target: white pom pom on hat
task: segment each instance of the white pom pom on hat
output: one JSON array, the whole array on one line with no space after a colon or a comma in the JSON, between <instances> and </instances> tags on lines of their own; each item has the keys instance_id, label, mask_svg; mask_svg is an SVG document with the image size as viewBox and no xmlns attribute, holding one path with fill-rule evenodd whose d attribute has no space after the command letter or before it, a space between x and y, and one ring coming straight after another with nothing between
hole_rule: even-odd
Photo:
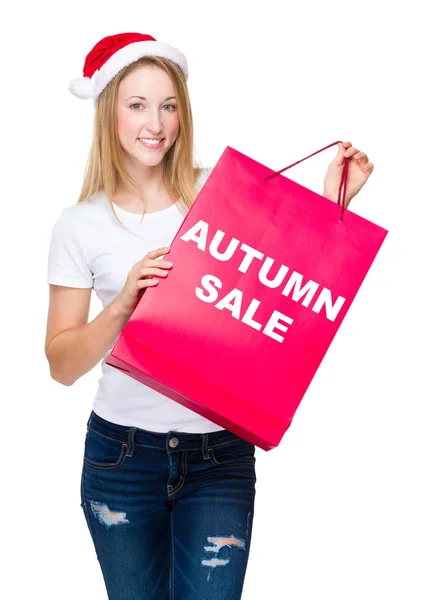
<instances>
[{"instance_id":1,"label":"white pom pom on hat","mask_svg":"<svg viewBox=\"0 0 438 600\"><path fill-rule=\"evenodd\" d=\"M89 99L93 97L94 89L93 83L90 78L83 77L74 79L70 82L69 87L70 92L75 96L82 99Z\"/></svg>"},{"instance_id":2,"label":"white pom pom on hat","mask_svg":"<svg viewBox=\"0 0 438 600\"><path fill-rule=\"evenodd\" d=\"M83 77L72 79L68 87L70 92L75 96L81 99L93 99L95 104L100 93L122 68L144 56L157 56L167 58L180 67L186 80L188 79L188 69L186 57L177 49L163 42L158 41L150 35L137 33L123 33L105 37L96 44L86 57L83 69Z\"/></svg>"}]
</instances>

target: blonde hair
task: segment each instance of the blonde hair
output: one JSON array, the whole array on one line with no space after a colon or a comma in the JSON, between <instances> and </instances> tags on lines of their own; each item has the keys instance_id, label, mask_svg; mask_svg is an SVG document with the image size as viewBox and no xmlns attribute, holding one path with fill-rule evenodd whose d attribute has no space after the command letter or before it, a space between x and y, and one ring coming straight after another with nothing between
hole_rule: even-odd
<instances>
[{"instance_id":1,"label":"blonde hair","mask_svg":"<svg viewBox=\"0 0 438 600\"><path fill-rule=\"evenodd\" d=\"M186 80L179 66L166 58L145 56L125 67L112 79L99 96L96 104L93 137L86 168L83 184L77 204L83 203L97 192L103 190L114 215L121 225L133 234L119 219L113 207L113 198L119 182L131 183L137 191L145 206L145 200L141 190L125 169L122 156L122 150L117 131L117 97L120 83L129 73L145 65L154 65L163 69L171 78L175 91L179 121L179 130L177 138L164 157L164 184L170 196L178 198L179 208L189 210L196 197L195 183L202 169L201 165L194 157L194 140L192 110ZM142 219L146 213L144 208Z\"/></svg>"}]
</instances>

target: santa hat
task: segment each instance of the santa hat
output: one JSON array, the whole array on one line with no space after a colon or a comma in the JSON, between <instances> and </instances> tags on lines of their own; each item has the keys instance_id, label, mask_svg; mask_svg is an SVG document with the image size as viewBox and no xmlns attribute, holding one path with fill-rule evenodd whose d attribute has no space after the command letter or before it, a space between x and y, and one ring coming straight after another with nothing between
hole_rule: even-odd
<instances>
[{"instance_id":1,"label":"santa hat","mask_svg":"<svg viewBox=\"0 0 438 600\"><path fill-rule=\"evenodd\" d=\"M93 98L95 104L99 95L107 85L117 74L124 67L144 56L155 56L167 58L179 66L187 81L188 77L188 69L186 57L180 51L164 42L158 41L150 35L137 33L122 33L103 38L96 44L86 57L83 69L83 77L73 79L69 85L70 92L77 97L83 99ZM95 74L93 82L90 78Z\"/></svg>"}]
</instances>

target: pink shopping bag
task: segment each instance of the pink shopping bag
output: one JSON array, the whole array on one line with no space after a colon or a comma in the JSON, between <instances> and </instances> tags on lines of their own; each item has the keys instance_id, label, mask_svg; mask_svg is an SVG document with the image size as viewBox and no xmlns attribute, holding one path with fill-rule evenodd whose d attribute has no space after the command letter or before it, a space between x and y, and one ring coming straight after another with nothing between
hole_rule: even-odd
<instances>
[{"instance_id":1,"label":"pink shopping bag","mask_svg":"<svg viewBox=\"0 0 438 600\"><path fill-rule=\"evenodd\" d=\"M175 263L168 277L146 291L105 362L265 450L278 446L385 238L389 231L344 208L348 163L346 159L337 204L283 176L231 147L227 147L197 197L173 241L167 258Z\"/></svg>"}]
</instances>

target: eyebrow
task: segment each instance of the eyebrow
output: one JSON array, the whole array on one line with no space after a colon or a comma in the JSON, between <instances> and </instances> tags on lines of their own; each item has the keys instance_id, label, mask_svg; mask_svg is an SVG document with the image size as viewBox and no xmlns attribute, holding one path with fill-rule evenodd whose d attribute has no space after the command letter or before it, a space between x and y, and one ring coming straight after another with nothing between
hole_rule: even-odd
<instances>
[{"instance_id":1,"label":"eyebrow","mask_svg":"<svg viewBox=\"0 0 438 600\"><path fill-rule=\"evenodd\" d=\"M132 98L138 98L143 100L147 100L147 98L146 97L138 96L132 96L126 99L128 100ZM176 97L174 96L166 98L163 100L166 101L175 98L176 100Z\"/></svg>"}]
</instances>

